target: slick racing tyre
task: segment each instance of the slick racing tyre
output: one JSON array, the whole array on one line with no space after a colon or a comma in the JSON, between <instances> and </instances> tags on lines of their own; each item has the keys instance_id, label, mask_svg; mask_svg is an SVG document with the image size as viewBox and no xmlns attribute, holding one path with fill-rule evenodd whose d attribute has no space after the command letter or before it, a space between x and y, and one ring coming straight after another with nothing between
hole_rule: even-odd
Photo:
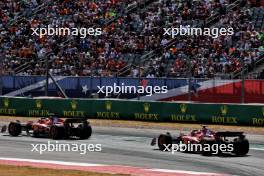
<instances>
[{"instance_id":1,"label":"slick racing tyre","mask_svg":"<svg viewBox=\"0 0 264 176\"><path fill-rule=\"evenodd\" d=\"M38 131L33 131L33 137L39 138L38 137L40 136Z\"/></svg>"},{"instance_id":2,"label":"slick racing tyre","mask_svg":"<svg viewBox=\"0 0 264 176\"><path fill-rule=\"evenodd\" d=\"M166 147L164 146L168 146L169 150L171 147L172 141L172 137L170 135L166 134L161 134L158 138L158 146L160 150L164 151Z\"/></svg>"},{"instance_id":3,"label":"slick racing tyre","mask_svg":"<svg viewBox=\"0 0 264 176\"><path fill-rule=\"evenodd\" d=\"M51 126L49 133L50 137L53 139L62 139L64 136L64 128L60 126L52 125L54 126Z\"/></svg>"},{"instance_id":4,"label":"slick racing tyre","mask_svg":"<svg viewBox=\"0 0 264 176\"><path fill-rule=\"evenodd\" d=\"M86 139L90 138L90 137L92 134L92 129L90 125L84 125L82 124L78 126L79 132L78 138L79 137L81 139Z\"/></svg>"},{"instance_id":5,"label":"slick racing tyre","mask_svg":"<svg viewBox=\"0 0 264 176\"><path fill-rule=\"evenodd\" d=\"M21 134L22 130L21 124L18 122L11 122L8 127L8 131L11 136L17 136Z\"/></svg>"},{"instance_id":6,"label":"slick racing tyre","mask_svg":"<svg viewBox=\"0 0 264 176\"><path fill-rule=\"evenodd\" d=\"M237 139L239 140L235 140L233 144L234 148L233 153L237 155L238 156L243 156L247 154L249 150L249 143L247 139Z\"/></svg>"},{"instance_id":7,"label":"slick racing tyre","mask_svg":"<svg viewBox=\"0 0 264 176\"><path fill-rule=\"evenodd\" d=\"M207 156L211 156L213 153L212 149L212 145L216 143L213 141L203 140L201 141L202 147L202 152L201 150L202 155Z\"/></svg>"}]
</instances>

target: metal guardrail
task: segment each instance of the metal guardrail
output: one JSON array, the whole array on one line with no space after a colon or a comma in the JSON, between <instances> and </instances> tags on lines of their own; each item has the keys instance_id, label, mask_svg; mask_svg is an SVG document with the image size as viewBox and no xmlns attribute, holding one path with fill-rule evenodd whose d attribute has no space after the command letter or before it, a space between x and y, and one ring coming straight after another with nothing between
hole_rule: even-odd
<instances>
[{"instance_id":1,"label":"metal guardrail","mask_svg":"<svg viewBox=\"0 0 264 176\"><path fill-rule=\"evenodd\" d=\"M31 9L33 15L30 16L33 17L39 12L44 9L49 5L52 3L58 2L60 0L55 0L57 1L51 1L46 4L44 4L44 3L38 6L34 9ZM11 25L11 26L15 24L24 19L25 19L25 15L20 15L19 17L14 19L7 24L10 25Z\"/></svg>"},{"instance_id":2,"label":"metal guardrail","mask_svg":"<svg viewBox=\"0 0 264 176\"><path fill-rule=\"evenodd\" d=\"M216 20L220 18L220 14L221 13L217 12L212 16L211 16L206 20L206 24L208 25L215 21ZM239 6L242 1L243 0L238 0L233 3L229 5L228 5L226 9L227 13L231 11L235 8Z\"/></svg>"},{"instance_id":3,"label":"metal guardrail","mask_svg":"<svg viewBox=\"0 0 264 176\"><path fill-rule=\"evenodd\" d=\"M242 70L234 72L231 76L231 79L234 79L239 78L239 77L242 73L244 70L244 73L248 73L244 76L247 76L250 72L248 64L247 66L246 64L244 68L242 68ZM259 59L255 62L255 68L259 68L257 67L260 66L264 64L264 54L262 55L261 55Z\"/></svg>"}]
</instances>

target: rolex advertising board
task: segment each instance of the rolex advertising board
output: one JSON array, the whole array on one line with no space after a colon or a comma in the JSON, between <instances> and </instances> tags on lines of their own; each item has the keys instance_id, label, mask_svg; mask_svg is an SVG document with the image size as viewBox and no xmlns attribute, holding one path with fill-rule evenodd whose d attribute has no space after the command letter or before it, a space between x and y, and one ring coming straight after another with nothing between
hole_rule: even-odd
<instances>
[{"instance_id":1,"label":"rolex advertising board","mask_svg":"<svg viewBox=\"0 0 264 176\"><path fill-rule=\"evenodd\" d=\"M86 100L82 99L41 99L19 98L0 97L0 114L7 116L43 117L47 116L51 113L54 113L62 117L83 117L101 119L133 120L160 122L169 122L207 124L243 125L264 126L264 106L256 105L246 105L224 104L200 104L169 102L158 102L136 101L114 100L109 99L107 100L101 100L90 99Z\"/></svg>"}]
</instances>

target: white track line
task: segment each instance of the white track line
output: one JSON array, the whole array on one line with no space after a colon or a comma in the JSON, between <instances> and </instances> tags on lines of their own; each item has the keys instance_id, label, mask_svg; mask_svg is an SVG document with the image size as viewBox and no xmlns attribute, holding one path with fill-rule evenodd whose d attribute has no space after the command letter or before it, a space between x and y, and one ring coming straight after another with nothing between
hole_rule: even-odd
<instances>
[{"instance_id":1,"label":"white track line","mask_svg":"<svg viewBox=\"0 0 264 176\"><path fill-rule=\"evenodd\" d=\"M183 174L198 175L209 175L207 174L212 175L224 175L222 174L217 173L201 172L190 171L176 170L160 169L147 169L147 170L156 172L171 173L179 173Z\"/></svg>"},{"instance_id":2,"label":"white track line","mask_svg":"<svg viewBox=\"0 0 264 176\"><path fill-rule=\"evenodd\" d=\"M40 160L30 159L12 158L0 157L0 160L9 161L27 162L35 163L48 164L52 164L68 166L80 166L87 167L104 166L109 166L111 165L93 164L88 163L70 162L59 161L49 160ZM214 173L200 172L191 171L177 170L159 169L148 169L140 168L138 169L142 169L146 171L158 172L165 173L177 173L182 174L199 175L206 175L221 176L225 174ZM120 164L120 167L128 167L126 166L121 166Z\"/></svg>"},{"instance_id":3,"label":"white track line","mask_svg":"<svg viewBox=\"0 0 264 176\"><path fill-rule=\"evenodd\" d=\"M264 151L264 148L249 148L252 150Z\"/></svg>"},{"instance_id":4,"label":"white track line","mask_svg":"<svg viewBox=\"0 0 264 176\"><path fill-rule=\"evenodd\" d=\"M49 160L39 160L29 159L13 158L6 158L0 157L0 160L11 161L28 162L38 163L49 164L65 165L70 166L85 166L87 167L92 166L90 167L95 166L105 166L107 165L97 164L86 163L72 162L57 161Z\"/></svg>"}]
</instances>

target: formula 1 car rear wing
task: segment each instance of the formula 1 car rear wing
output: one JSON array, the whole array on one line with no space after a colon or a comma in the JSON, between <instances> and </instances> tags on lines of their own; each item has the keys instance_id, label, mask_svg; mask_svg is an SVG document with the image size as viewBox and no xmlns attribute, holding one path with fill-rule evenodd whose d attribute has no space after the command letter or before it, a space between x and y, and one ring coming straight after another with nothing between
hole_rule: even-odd
<instances>
[{"instance_id":1,"label":"formula 1 car rear wing","mask_svg":"<svg viewBox=\"0 0 264 176\"><path fill-rule=\"evenodd\" d=\"M80 123L87 122L88 124L87 119L89 118L68 118L63 122L66 123Z\"/></svg>"},{"instance_id":2,"label":"formula 1 car rear wing","mask_svg":"<svg viewBox=\"0 0 264 176\"><path fill-rule=\"evenodd\" d=\"M244 135L245 137L244 132L234 132L226 131L224 132L216 132L216 134L214 135L221 137L235 137L239 136L240 137L244 137Z\"/></svg>"}]
</instances>

